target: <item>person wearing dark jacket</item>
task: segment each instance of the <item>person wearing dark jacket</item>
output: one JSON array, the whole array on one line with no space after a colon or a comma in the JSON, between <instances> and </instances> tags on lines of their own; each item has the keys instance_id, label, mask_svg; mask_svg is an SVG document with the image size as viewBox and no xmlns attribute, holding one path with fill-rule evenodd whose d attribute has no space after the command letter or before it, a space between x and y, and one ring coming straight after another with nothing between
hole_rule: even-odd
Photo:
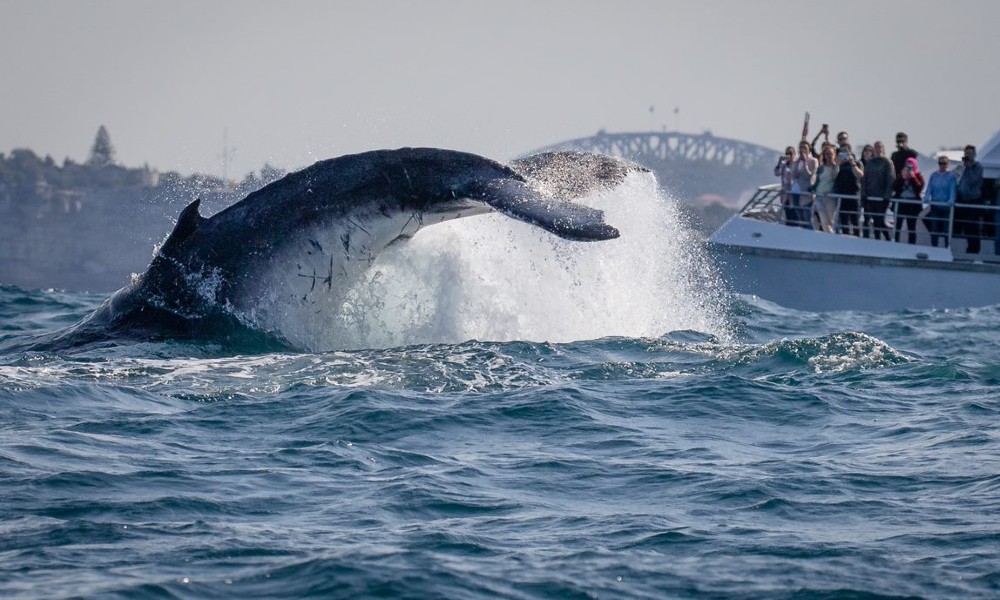
<instances>
[{"instance_id":1,"label":"person wearing dark jacket","mask_svg":"<svg viewBox=\"0 0 1000 600\"><path fill-rule=\"evenodd\" d=\"M841 233L860 236L859 215L859 205L856 197L860 189L859 183L864 173L859 163L851 152L849 145L843 144L838 154L839 168L834 182L833 193L837 195L848 196L839 198L839 225Z\"/></svg>"},{"instance_id":2,"label":"person wearing dark jacket","mask_svg":"<svg viewBox=\"0 0 1000 600\"><path fill-rule=\"evenodd\" d=\"M918 158L918 153L908 146L908 138L907 134L903 132L896 133L896 142L897 150L892 153L891 160L898 180L901 176L908 158L916 159Z\"/></svg>"},{"instance_id":3,"label":"person wearing dark jacket","mask_svg":"<svg viewBox=\"0 0 1000 600\"><path fill-rule=\"evenodd\" d=\"M891 239L889 231L885 221L885 215L892 193L895 176L894 168L889 159L885 157L885 144L878 140L874 145L874 156L865 163L861 194L862 204L864 211L864 223L862 227L864 237L869 237L869 225L874 239L884 238L887 242Z\"/></svg>"},{"instance_id":4,"label":"person wearing dark jacket","mask_svg":"<svg viewBox=\"0 0 1000 600\"><path fill-rule=\"evenodd\" d=\"M922 209L921 197L924 186L924 176L919 172L916 158L906 158L902 171L895 179L894 185L895 211L895 240L899 243L902 227L905 221L907 227L909 244L916 244L916 226L917 218Z\"/></svg>"},{"instance_id":5,"label":"person wearing dark jacket","mask_svg":"<svg viewBox=\"0 0 1000 600\"><path fill-rule=\"evenodd\" d=\"M957 203L954 222L955 234L966 238L967 242L966 252L970 254L977 254L980 250L982 231L983 209L977 207L982 204L983 167L976 159L976 147L968 144L964 150L964 155L962 161L962 171L958 181L957 194Z\"/></svg>"}]
</instances>

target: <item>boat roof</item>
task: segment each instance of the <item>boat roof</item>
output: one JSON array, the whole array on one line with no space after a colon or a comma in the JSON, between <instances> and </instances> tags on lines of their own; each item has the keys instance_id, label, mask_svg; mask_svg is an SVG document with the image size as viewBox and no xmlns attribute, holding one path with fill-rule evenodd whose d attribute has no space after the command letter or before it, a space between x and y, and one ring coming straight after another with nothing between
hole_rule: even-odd
<instances>
[{"instance_id":1,"label":"boat roof","mask_svg":"<svg viewBox=\"0 0 1000 600\"><path fill-rule=\"evenodd\" d=\"M977 151L977 158L984 168L984 177L989 178L995 178L1000 177L1000 129Z\"/></svg>"},{"instance_id":2,"label":"boat roof","mask_svg":"<svg viewBox=\"0 0 1000 600\"><path fill-rule=\"evenodd\" d=\"M984 177L993 179L1000 178L1000 130L999 130L981 146L977 147L977 160L982 164L984 171ZM951 161L953 165L961 165L964 154L964 147L941 149L931 155L935 159L941 156L947 156ZM933 171L933 165L920 165L926 170Z\"/></svg>"}]
</instances>

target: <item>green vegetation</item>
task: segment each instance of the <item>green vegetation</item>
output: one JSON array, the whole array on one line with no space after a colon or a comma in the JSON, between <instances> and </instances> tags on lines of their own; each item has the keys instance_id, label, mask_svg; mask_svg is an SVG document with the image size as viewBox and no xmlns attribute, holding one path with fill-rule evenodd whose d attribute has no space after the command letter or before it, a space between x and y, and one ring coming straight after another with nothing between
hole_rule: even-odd
<instances>
[{"instance_id":1,"label":"green vegetation","mask_svg":"<svg viewBox=\"0 0 1000 600\"><path fill-rule=\"evenodd\" d=\"M86 163L90 167L100 168L113 165L115 161L115 151L110 139L110 135L104 125L101 125L98 131L93 144L90 155Z\"/></svg>"},{"instance_id":2,"label":"green vegetation","mask_svg":"<svg viewBox=\"0 0 1000 600\"><path fill-rule=\"evenodd\" d=\"M116 164L114 147L107 129L102 124L97 133L88 159L83 165L66 158L60 166L51 156L39 157L31 149L15 149L8 155L0 154L0 205L30 201L32 196L40 195L44 197L58 192L95 191L147 190L157 188L167 188L197 193L206 192L245 194L255 190L283 176L286 172L266 164L258 174L250 172L238 185L210 175L196 174L185 177L176 172L161 173L145 165L140 168L129 168Z\"/></svg>"},{"instance_id":3,"label":"green vegetation","mask_svg":"<svg viewBox=\"0 0 1000 600\"><path fill-rule=\"evenodd\" d=\"M196 198L202 199L202 214L212 214L284 175L284 171L267 165L258 174L250 173L239 184L204 174L184 176L176 172L160 172L145 165L140 168L128 168L116 163L114 148L106 128L101 126L95 139L88 159L83 165L66 158L60 166L51 156L40 157L29 149L15 149L7 155L0 153L0 258L0 284L12 284L28 289L51 287L108 292L127 282L130 273L141 272L148 263L152 250L172 228L174 220L181 209Z\"/></svg>"}]
</instances>

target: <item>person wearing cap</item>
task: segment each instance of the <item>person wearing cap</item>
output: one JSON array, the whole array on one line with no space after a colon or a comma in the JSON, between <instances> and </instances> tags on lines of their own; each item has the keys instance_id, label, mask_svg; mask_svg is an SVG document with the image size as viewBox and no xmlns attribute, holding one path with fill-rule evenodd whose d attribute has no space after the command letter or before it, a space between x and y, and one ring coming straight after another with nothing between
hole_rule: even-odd
<instances>
[{"instance_id":1,"label":"person wearing cap","mask_svg":"<svg viewBox=\"0 0 1000 600\"><path fill-rule=\"evenodd\" d=\"M958 180L954 172L949 170L950 161L947 156L939 156L937 160L939 169L930 175L924 193L924 203L929 204L930 210L924 220L930 234L932 246L937 247L939 238L944 238L944 247L947 248L949 239L947 228L951 212L956 200Z\"/></svg>"},{"instance_id":2,"label":"person wearing cap","mask_svg":"<svg viewBox=\"0 0 1000 600\"><path fill-rule=\"evenodd\" d=\"M908 244L916 244L916 226L917 218L922 209L920 198L924 187L924 179L918 168L916 158L907 158L904 163L902 171L896 178L894 184L895 212L895 240L899 242L903 224L906 223L908 234Z\"/></svg>"}]
</instances>

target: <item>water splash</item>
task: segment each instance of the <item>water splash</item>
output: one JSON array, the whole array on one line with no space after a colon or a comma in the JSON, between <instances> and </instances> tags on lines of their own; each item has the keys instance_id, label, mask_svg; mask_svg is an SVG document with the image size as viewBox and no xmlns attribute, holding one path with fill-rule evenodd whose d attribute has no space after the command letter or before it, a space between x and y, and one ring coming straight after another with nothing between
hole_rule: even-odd
<instances>
[{"instance_id":1,"label":"water splash","mask_svg":"<svg viewBox=\"0 0 1000 600\"><path fill-rule=\"evenodd\" d=\"M747 364L762 364L771 369L775 367L766 359L777 359L789 373L806 365L815 375L876 370L912 362L912 358L877 337L861 332L840 332L813 338L783 339L773 341L760 345L733 345L719 355L725 359Z\"/></svg>"},{"instance_id":2,"label":"water splash","mask_svg":"<svg viewBox=\"0 0 1000 600\"><path fill-rule=\"evenodd\" d=\"M305 323L299 314L278 326L283 335L297 345L313 350L380 348L429 343L459 343L467 340L564 342L613 336L656 337L675 330L695 330L728 339L722 288L697 239L684 224L673 201L660 194L655 179L650 174L633 174L617 189L585 198L581 202L605 211L607 221L621 230L621 239L597 243L567 242L529 225L495 214L457 220L426 228L408 242L384 250L362 281L347 292L345 301L330 315L317 315Z\"/></svg>"}]
</instances>

